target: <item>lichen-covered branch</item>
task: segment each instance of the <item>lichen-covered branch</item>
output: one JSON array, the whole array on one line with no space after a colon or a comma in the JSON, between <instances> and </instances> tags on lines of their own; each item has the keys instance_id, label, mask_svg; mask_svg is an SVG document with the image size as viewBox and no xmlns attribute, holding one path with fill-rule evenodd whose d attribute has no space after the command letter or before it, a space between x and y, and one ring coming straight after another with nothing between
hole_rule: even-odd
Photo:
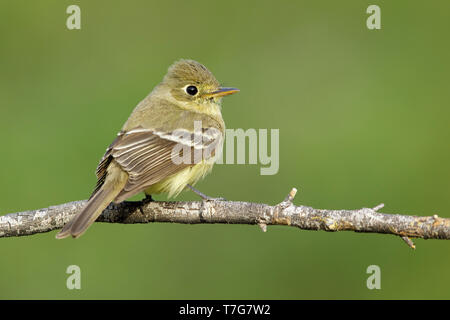
<instances>
[{"instance_id":1,"label":"lichen-covered branch","mask_svg":"<svg viewBox=\"0 0 450 320\"><path fill-rule=\"evenodd\" d=\"M317 209L305 206L295 206L292 202L297 190L293 188L285 200L274 206L258 203L230 201L157 202L124 202L117 205L111 204L96 221L103 222L132 224L137 223L166 222L192 224L207 223L242 224L259 225L264 232L269 225L283 225L297 227L304 230L349 231L388 234L400 236L412 249L414 245L410 238L439 239L450 239L450 219L435 216L424 217L382 213L378 212L384 205L379 205L374 208L365 208L354 210L333 210ZM86 201L76 201L43 209L9 214L0 217L0 237L24 236L59 229L84 207Z\"/></svg>"}]
</instances>

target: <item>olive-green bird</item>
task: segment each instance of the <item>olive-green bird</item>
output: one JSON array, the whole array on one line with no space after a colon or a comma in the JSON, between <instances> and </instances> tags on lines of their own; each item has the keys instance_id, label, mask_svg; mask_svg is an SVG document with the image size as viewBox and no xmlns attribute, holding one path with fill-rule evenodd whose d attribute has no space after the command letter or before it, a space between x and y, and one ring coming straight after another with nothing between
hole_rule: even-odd
<instances>
[{"instance_id":1,"label":"olive-green bird","mask_svg":"<svg viewBox=\"0 0 450 320\"><path fill-rule=\"evenodd\" d=\"M84 209L68 222L55 237L59 239L71 236L75 238L83 234L111 202L118 203L142 191L147 195L166 193L171 197L178 194L188 186L195 190L191 187L209 172L222 148L225 126L221 113L221 97L240 91L235 88L222 88L211 72L204 65L192 60L181 60L174 63L169 69L162 82L142 101L137 105L114 141L107 149L96 170L97 185Z\"/></svg>"}]
</instances>

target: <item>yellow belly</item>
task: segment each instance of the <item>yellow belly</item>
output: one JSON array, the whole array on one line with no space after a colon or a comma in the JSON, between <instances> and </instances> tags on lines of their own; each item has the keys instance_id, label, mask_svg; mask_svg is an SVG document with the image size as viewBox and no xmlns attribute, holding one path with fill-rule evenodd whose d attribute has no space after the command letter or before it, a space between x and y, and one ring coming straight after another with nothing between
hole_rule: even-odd
<instances>
[{"instance_id":1,"label":"yellow belly","mask_svg":"<svg viewBox=\"0 0 450 320\"><path fill-rule=\"evenodd\" d=\"M187 184L193 185L197 183L203 177L210 172L214 164L214 161L205 161L205 160L195 165L184 169L179 172L172 175L149 187L144 191L148 195L162 193L168 193L168 198L178 195L185 188Z\"/></svg>"}]
</instances>

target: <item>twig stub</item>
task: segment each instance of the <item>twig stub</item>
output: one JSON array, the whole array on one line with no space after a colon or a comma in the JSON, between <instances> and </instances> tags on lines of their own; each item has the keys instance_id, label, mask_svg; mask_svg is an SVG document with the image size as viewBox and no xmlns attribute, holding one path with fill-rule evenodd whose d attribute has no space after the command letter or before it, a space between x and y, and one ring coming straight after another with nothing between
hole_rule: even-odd
<instances>
[{"instance_id":1,"label":"twig stub","mask_svg":"<svg viewBox=\"0 0 450 320\"><path fill-rule=\"evenodd\" d=\"M450 219L438 217L437 215L426 217L382 213L378 212L382 207L382 203L372 209L365 208L353 210L335 210L317 209L305 206L296 206L292 203L297 191L294 187L282 202L274 206L260 203L229 201L205 201L179 202L144 202L139 205L125 202L118 205L110 205L97 220L97 222L124 223L139 223L162 222L193 224L205 223L242 224L258 225L265 232L268 225L283 225L296 227L304 230L349 231L399 235L411 248L415 247L410 238L441 239L450 239ZM76 201L57 206L36 210L8 214L0 217L0 237L25 236L59 229L86 205L86 201Z\"/></svg>"}]
</instances>

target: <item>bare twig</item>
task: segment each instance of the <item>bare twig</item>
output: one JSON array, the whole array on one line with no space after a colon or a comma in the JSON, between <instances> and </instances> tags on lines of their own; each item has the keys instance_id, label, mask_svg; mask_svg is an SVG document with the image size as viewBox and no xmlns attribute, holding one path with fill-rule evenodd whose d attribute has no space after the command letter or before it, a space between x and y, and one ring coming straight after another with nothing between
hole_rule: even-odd
<instances>
[{"instance_id":1,"label":"bare twig","mask_svg":"<svg viewBox=\"0 0 450 320\"><path fill-rule=\"evenodd\" d=\"M111 204L96 221L100 222L121 223L127 224L157 222L166 222L190 224L209 223L242 224L259 225L264 232L268 225L284 225L297 227L305 230L348 231L389 234L401 237L411 248L416 248L410 238L439 239L450 239L450 219L436 216L424 217L382 213L378 212L385 205L381 204L373 208L365 208L354 210L333 210L317 209L305 206L295 206L292 202L297 191L295 187L282 202L274 206L258 203L230 201L157 202L124 202L117 205ZM59 229L84 207L86 201L76 201L43 209L9 214L0 217L0 237L24 236Z\"/></svg>"},{"instance_id":2,"label":"bare twig","mask_svg":"<svg viewBox=\"0 0 450 320\"><path fill-rule=\"evenodd\" d=\"M415 245L410 238L406 236L402 236L401 238L403 239L410 248L414 249L416 248Z\"/></svg>"}]
</instances>

